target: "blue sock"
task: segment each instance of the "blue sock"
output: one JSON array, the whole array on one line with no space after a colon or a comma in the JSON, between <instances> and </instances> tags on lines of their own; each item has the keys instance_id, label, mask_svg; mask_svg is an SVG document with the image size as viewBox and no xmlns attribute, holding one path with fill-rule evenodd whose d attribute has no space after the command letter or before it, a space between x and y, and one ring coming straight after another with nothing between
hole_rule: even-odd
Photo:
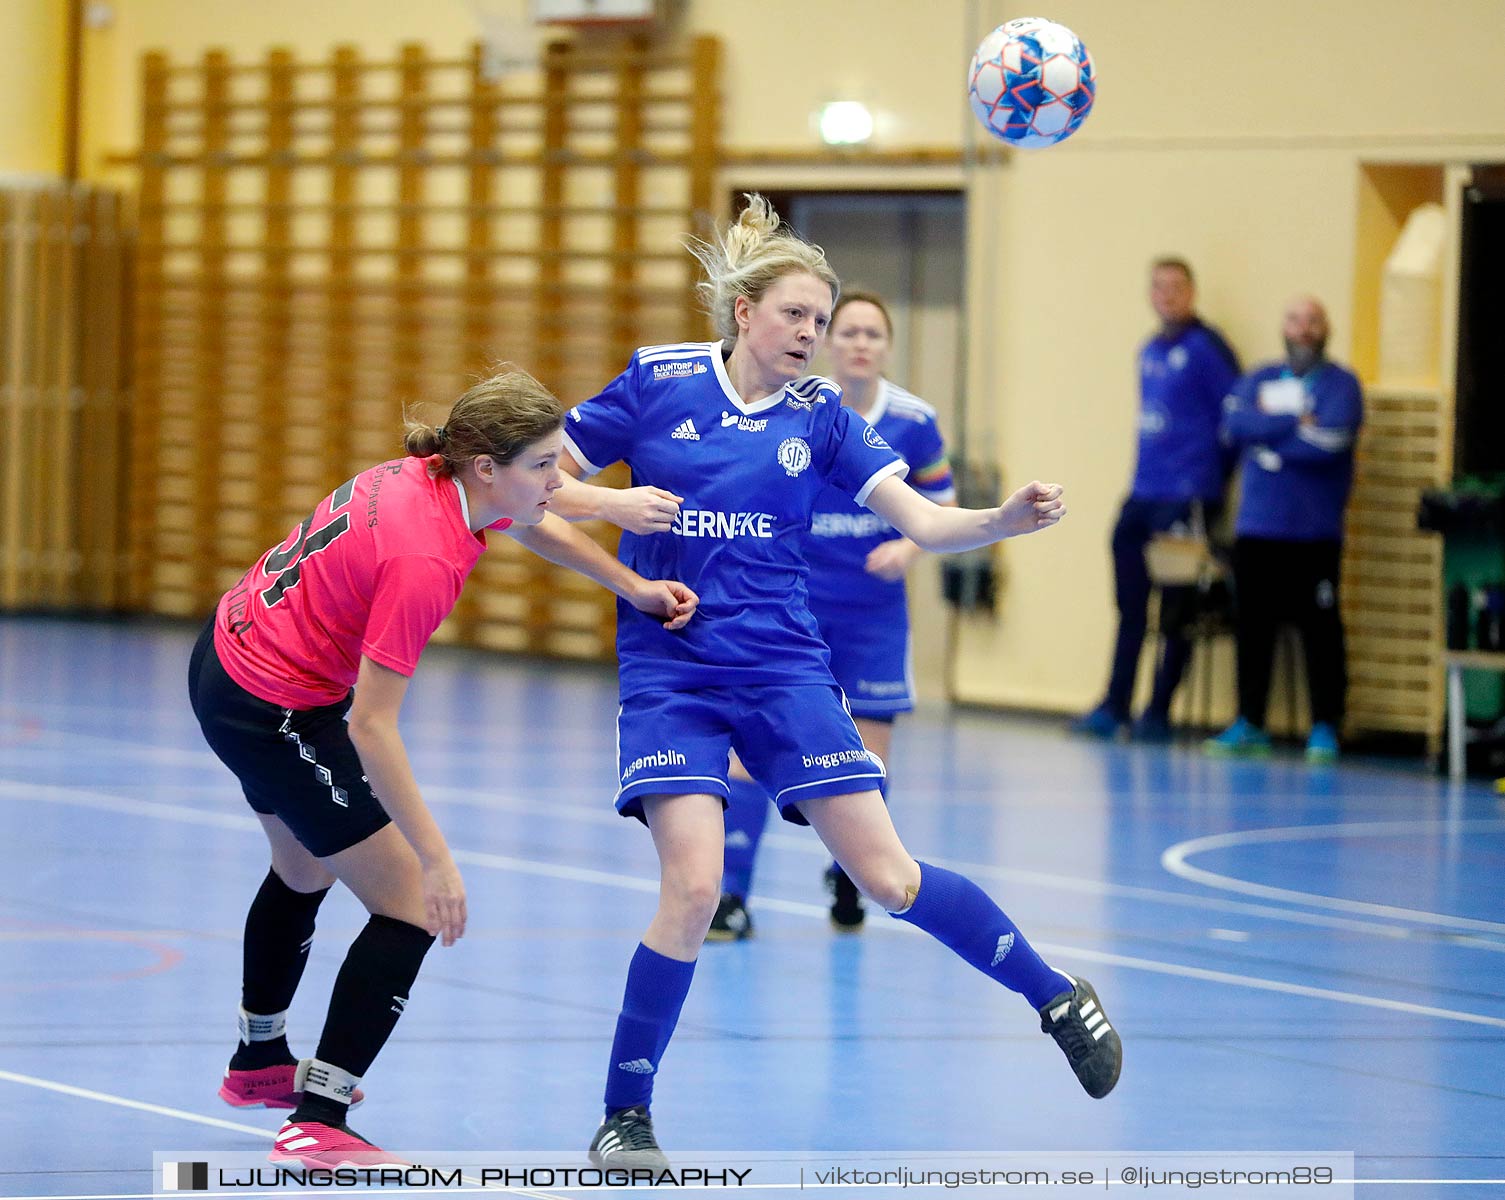
<instances>
[{"instance_id":1,"label":"blue sock","mask_svg":"<svg viewBox=\"0 0 1505 1200\"><path fill-rule=\"evenodd\" d=\"M669 959L640 943L629 967L622 1009L617 1022L605 1095L606 1115L636 1105L648 1105L651 1099L654 1076L673 1033L692 979L696 963Z\"/></svg>"},{"instance_id":2,"label":"blue sock","mask_svg":"<svg viewBox=\"0 0 1505 1200\"><path fill-rule=\"evenodd\" d=\"M722 891L745 898L749 895L756 854L765 828L771 804L764 789L753 781L732 779L730 783L731 797L725 814L726 830Z\"/></svg>"},{"instance_id":3,"label":"blue sock","mask_svg":"<svg viewBox=\"0 0 1505 1200\"><path fill-rule=\"evenodd\" d=\"M1046 964L1008 917L976 884L959 874L921 862L922 879L918 895L910 908L898 917L927 932L992 979L1022 994L1036 1010L1074 986L1069 978Z\"/></svg>"}]
</instances>

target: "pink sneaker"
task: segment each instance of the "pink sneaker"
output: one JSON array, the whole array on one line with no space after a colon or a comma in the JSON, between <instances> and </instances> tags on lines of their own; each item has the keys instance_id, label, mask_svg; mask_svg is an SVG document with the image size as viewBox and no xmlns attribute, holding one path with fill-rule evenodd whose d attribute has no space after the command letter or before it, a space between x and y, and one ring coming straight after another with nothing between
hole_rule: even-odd
<instances>
[{"instance_id":1,"label":"pink sneaker","mask_svg":"<svg viewBox=\"0 0 1505 1200\"><path fill-rule=\"evenodd\" d=\"M297 1162L311 1168L364 1167L405 1167L411 1165L369 1143L347 1126L332 1126L318 1122L307 1121L296 1124L286 1121L276 1136L269 1158L271 1162Z\"/></svg>"},{"instance_id":2,"label":"pink sneaker","mask_svg":"<svg viewBox=\"0 0 1505 1200\"><path fill-rule=\"evenodd\" d=\"M237 1107L261 1106L270 1109L291 1109L297 1106L302 1092L296 1088L297 1063L288 1063L255 1070L242 1070L226 1069L223 1082L218 1091L219 1096L230 1105ZM364 1092L356 1087L350 1107L354 1108L364 1100Z\"/></svg>"}]
</instances>

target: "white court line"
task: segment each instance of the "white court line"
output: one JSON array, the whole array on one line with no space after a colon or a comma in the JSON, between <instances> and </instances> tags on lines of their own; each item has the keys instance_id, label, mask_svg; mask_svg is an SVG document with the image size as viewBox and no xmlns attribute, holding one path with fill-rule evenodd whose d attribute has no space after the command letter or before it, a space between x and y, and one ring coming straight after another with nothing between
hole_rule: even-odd
<instances>
[{"instance_id":1,"label":"white court line","mask_svg":"<svg viewBox=\"0 0 1505 1200\"><path fill-rule=\"evenodd\" d=\"M208 747L201 751L192 749L160 746L102 735L49 728L41 735L8 745L7 752L11 758L21 757L31 751L51 756L62 749L66 752L75 752L81 743L90 743L108 748L113 757L157 762L178 766L204 766L220 762Z\"/></svg>"},{"instance_id":2,"label":"white court line","mask_svg":"<svg viewBox=\"0 0 1505 1200\"><path fill-rule=\"evenodd\" d=\"M1505 1018L1422 1005L1361 994L1314 987L1057 944L1034 943L1051 953L1156 973L1356 1005L1476 1025L1505 1028ZM452 852L456 860L484 867L568 881L625 889L645 894L657 894L658 880L461 849ZM166 820L196 820L207 815L187 807L103 796L111 810ZM824 906L754 896L766 908L825 920L828 912ZM904 922L876 923L874 930L919 934L919 930ZM32 798L52 799L71 790L48 786L45 794L34 793ZM260 827L250 818L233 818L235 828ZM77 793L85 807L92 807L95 793ZM0 781L1 795L19 786Z\"/></svg>"},{"instance_id":3,"label":"white court line","mask_svg":"<svg viewBox=\"0 0 1505 1200\"><path fill-rule=\"evenodd\" d=\"M1505 924L1353 901L1253 883L1192 867L1183 860L1187 855L1226 846L1285 840L1302 840L1302 832L1313 829L1373 829L1500 824L1489 822L1444 822L1439 820L1236 832L1177 843L1162 854L1161 865L1168 873L1215 889L1313 907L1409 920L1434 928L1451 928L1505 935ZM1413 936L1415 931L1399 925L1359 921L1146 888L1111 884L1075 877L931 857L935 863L964 873L1088 894L1115 896L1188 908L1235 912L1294 923L1341 929L1399 940ZM217 761L210 751L157 746L95 734L68 734L71 741L86 740L129 751L131 757L180 765L201 765ZM487 798L465 789L437 786L425 789L433 799L477 808L537 812L525 799L496 792ZM613 811L594 806L551 804L550 814L597 823L617 823L622 819ZM764 841L814 856L826 856L825 848L809 840L771 834ZM227 826L235 817L218 818L194 808L203 818L199 823ZM1500 952L1505 946L1461 940L1459 946ZM93 806L123 811L119 806L101 803ZM93 792L98 800L119 799Z\"/></svg>"},{"instance_id":4,"label":"white court line","mask_svg":"<svg viewBox=\"0 0 1505 1200\"><path fill-rule=\"evenodd\" d=\"M1160 974L1184 977L1260 990L1320 999L1465 1023L1505 1029L1505 1018L1501 1018L1342 991L1266 979L1062 945L1032 941L1036 949L1055 954Z\"/></svg>"},{"instance_id":5,"label":"white court line","mask_svg":"<svg viewBox=\"0 0 1505 1200\"><path fill-rule=\"evenodd\" d=\"M1136 900L1199 911L1227 912L1296 924L1348 931L1396 940L1414 937L1418 931L1407 926L1295 910L1215 897L1204 896L967 861L941 856L925 856L929 862L972 876L1095 896ZM133 805L158 804L73 788L0 780L0 794L134 814ZM501 792L485 794L437 784L423 789L431 801L493 811L539 813L537 806L520 797ZM620 828L623 818L609 807L550 802L547 815L585 823ZM206 813L202 808L163 804L165 818L179 812L185 820L224 827L259 828L254 819L225 814ZM764 837L764 843L820 859L830 856L819 840L771 833ZM1470 949L1505 952L1505 944L1461 938L1456 944ZM179 786L160 789L186 791L202 797L204 789Z\"/></svg>"},{"instance_id":6,"label":"white court line","mask_svg":"<svg viewBox=\"0 0 1505 1200\"><path fill-rule=\"evenodd\" d=\"M1348 992L1290 983L1033 940L1031 944L1043 952L1151 972L1280 993L1505 1029L1505 1019ZM473 851L455 851L455 860L538 876L617 887L645 893L658 893L658 881L593 870L585 870ZM824 919L829 915L825 906L753 896L761 908ZM872 928L884 932L922 934L917 928L905 922L879 923Z\"/></svg>"},{"instance_id":7,"label":"white court line","mask_svg":"<svg viewBox=\"0 0 1505 1200\"><path fill-rule=\"evenodd\" d=\"M1505 821L1493 820L1454 821L1432 819L1428 820L1334 824L1239 831L1187 840L1169 847L1161 856L1161 866L1175 876L1223 890L1340 911L1404 920L1428 926L1505 935L1505 923L1475 919L1353 900L1254 883L1191 866L1185 860L1189 855L1230 847L1354 837L1383 837L1436 831L1440 825L1451 830L1473 829L1505 831Z\"/></svg>"},{"instance_id":8,"label":"white court line","mask_svg":"<svg viewBox=\"0 0 1505 1200\"><path fill-rule=\"evenodd\" d=\"M158 819L244 831L261 829L260 821L250 815L219 812L203 808L126 798L104 793L56 785L0 780L0 796L29 803L39 801L114 812L126 815L154 817Z\"/></svg>"},{"instance_id":9,"label":"white court line","mask_svg":"<svg viewBox=\"0 0 1505 1200\"><path fill-rule=\"evenodd\" d=\"M206 1126L251 1135L270 1141L275 1137L275 1132L266 1129L127 1098L4 1070L0 1070L0 1080L6 1081L74 1097L172 1118Z\"/></svg>"},{"instance_id":10,"label":"white court line","mask_svg":"<svg viewBox=\"0 0 1505 1200\"><path fill-rule=\"evenodd\" d=\"M1246 902L1135 886L1107 883L1096 880L926 855L927 861L968 875L1097 896L1131 899L1196 910L1228 912L1319 927L1345 930L1398 940L1414 937L1417 931L1406 926L1313 913ZM436 801L495 811L538 813L537 806L505 793L481 794L445 786L424 789ZM548 814L594 824L620 825L623 818L612 809L550 802ZM829 852L818 840L771 833L765 835L762 843L820 858L829 858ZM1466 940L1457 944L1476 949L1505 952L1505 944Z\"/></svg>"},{"instance_id":11,"label":"white court line","mask_svg":"<svg viewBox=\"0 0 1505 1200\"><path fill-rule=\"evenodd\" d=\"M275 1137L274 1131L137 1100L0 1069L0 1080L74 1097L220 1129L249 1134L271 1142ZM474 1190L550 1200L563 1200L550 1193L478 1185ZM285 1190L259 1193L237 1191L236 1196L264 1195L271 1196L286 1195ZM150 1200L158 1193L144 1193L131 1200ZM73 1200L112 1200L112 1197L74 1197ZM381 1189L381 1194L403 1194L407 1193ZM18 1197L0 1197L0 1200L30 1200ZM69 1200L65 1197L52 1196L46 1200ZM173 1192L165 1194L177 1198L181 1193ZM114 1200L128 1200L127 1196L118 1196Z\"/></svg>"},{"instance_id":12,"label":"white court line","mask_svg":"<svg viewBox=\"0 0 1505 1200\"><path fill-rule=\"evenodd\" d=\"M1395 1185L1488 1186L1505 1184L1505 1179L1358 1179L1334 1179L1331 1185L1360 1187ZM136 1193L6 1196L0 1200L181 1200L182 1192L166 1193ZM887 1184L849 1183L763 1184L746 1183L736 1188L737 1192L759 1190L812 1191L838 1187L854 1189L892 1186ZM383 1187L366 1194L387 1196L420 1194L433 1195L434 1189L396 1189ZM236 1188L234 1196L248 1198L287 1197L288 1191L244 1191ZM694 1185L676 1188L676 1191L725 1191L729 1189L720 1185ZM905 1184L906 1189L943 1188L948 1191L955 1190L942 1183L910 1183ZM498 1189L477 1187L446 1189L445 1194L481 1191L495 1193ZM1141 1191L1141 1186L1113 1180L1104 1184ZM612 1193L654 1189L642 1187L611 1188ZM512 1195L546 1197L547 1193L512 1191ZM596 1189L573 1189L571 1195ZM1054 1185L1051 1190L1063 1189L1068 1185ZM340 1189L336 1194L351 1194ZM208 1192L206 1196L226 1193Z\"/></svg>"},{"instance_id":13,"label":"white court line","mask_svg":"<svg viewBox=\"0 0 1505 1200\"><path fill-rule=\"evenodd\" d=\"M567 881L597 884L656 895L660 887L658 880L516 858L481 851L455 850L452 855L456 861L507 871ZM828 906L755 895L749 899L755 899L761 908L803 916L815 916L823 920L828 917ZM913 930L912 926L900 924L899 929Z\"/></svg>"}]
</instances>

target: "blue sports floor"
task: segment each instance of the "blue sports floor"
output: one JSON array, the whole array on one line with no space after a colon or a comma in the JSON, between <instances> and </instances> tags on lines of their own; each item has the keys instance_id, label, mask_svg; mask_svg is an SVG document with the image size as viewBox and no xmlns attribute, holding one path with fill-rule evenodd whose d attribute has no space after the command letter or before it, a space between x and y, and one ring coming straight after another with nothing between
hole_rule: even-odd
<instances>
[{"instance_id":1,"label":"blue sports floor","mask_svg":"<svg viewBox=\"0 0 1505 1200\"><path fill-rule=\"evenodd\" d=\"M1505 1196L1505 806L1482 784L1457 792L1419 767L1364 761L1313 771L1291 753L1257 764L1215 763L1186 748L1107 746L1067 739L1054 722L929 710L899 725L892 767L892 809L911 851L974 875L1057 966L1091 977L1126 1044L1123 1082L1105 1102L1086 1099L1030 1009L915 931L879 915L856 937L831 933L819 884L825 855L808 830L773 828L754 888L755 940L708 947L660 1078L653 1116L665 1150L1140 1152L1354 1151L1361 1198ZM202 744L184 695L191 627L0 618L0 1195L135 1198L153 1193L152 1152L263 1149L279 1114L227 1108L214 1093L234 1037L243 913L267 868L262 838L233 780ZM471 931L455 948L433 950L394 1038L367 1077L356 1129L387 1147L582 1151L597 1122L604 1067L627 961L653 909L656 872L647 832L613 813L615 685L610 673L435 648L411 687L404 728L420 782L467 875ZM335 969L365 915L338 889L325 908L290 1032L295 1049L311 1054Z\"/></svg>"}]
</instances>

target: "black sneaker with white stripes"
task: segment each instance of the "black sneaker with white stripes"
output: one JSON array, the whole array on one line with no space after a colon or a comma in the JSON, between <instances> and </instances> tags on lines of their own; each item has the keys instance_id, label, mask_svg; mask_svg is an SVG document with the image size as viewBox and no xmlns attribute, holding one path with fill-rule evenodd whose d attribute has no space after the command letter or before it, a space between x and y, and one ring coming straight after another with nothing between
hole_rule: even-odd
<instances>
[{"instance_id":1,"label":"black sneaker with white stripes","mask_svg":"<svg viewBox=\"0 0 1505 1200\"><path fill-rule=\"evenodd\" d=\"M723 893L705 937L707 942L724 942L744 940L753 935L753 925L743 897L730 893Z\"/></svg>"},{"instance_id":2,"label":"black sneaker with white stripes","mask_svg":"<svg viewBox=\"0 0 1505 1200\"><path fill-rule=\"evenodd\" d=\"M598 1168L645 1168L655 1170L667 1170L670 1166L669 1161L656 1142L647 1106L637 1105L616 1112L604 1120L592 1141L589 1150L589 1160Z\"/></svg>"},{"instance_id":3,"label":"black sneaker with white stripes","mask_svg":"<svg viewBox=\"0 0 1505 1200\"><path fill-rule=\"evenodd\" d=\"M1042 1031L1050 1034L1063 1051L1083 1088L1092 1098L1103 1098L1111 1092L1119 1078L1122 1062L1121 1038L1109 1023L1091 983L1084 979L1074 979L1074 991L1061 993L1040 1009Z\"/></svg>"}]
</instances>

